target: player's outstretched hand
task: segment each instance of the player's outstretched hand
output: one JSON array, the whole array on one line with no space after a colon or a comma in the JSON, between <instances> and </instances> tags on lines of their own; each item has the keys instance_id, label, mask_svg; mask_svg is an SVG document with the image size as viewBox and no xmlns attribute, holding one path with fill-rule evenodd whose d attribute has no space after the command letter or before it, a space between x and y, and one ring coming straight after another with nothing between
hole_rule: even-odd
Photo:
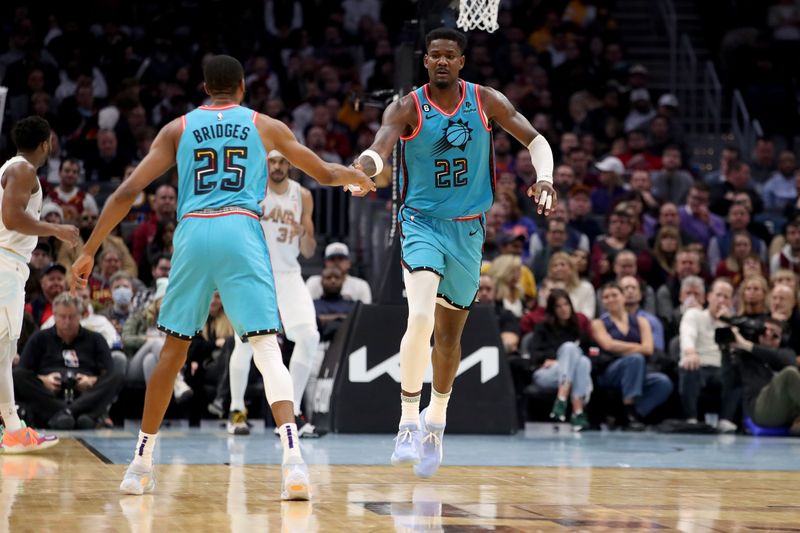
<instances>
[{"instance_id":1,"label":"player's outstretched hand","mask_svg":"<svg viewBox=\"0 0 800 533\"><path fill-rule=\"evenodd\" d=\"M93 269L94 263L94 259L92 256L82 253L74 262L71 268L71 287L73 292L78 289L86 286Z\"/></svg>"},{"instance_id":2,"label":"player's outstretched hand","mask_svg":"<svg viewBox=\"0 0 800 533\"><path fill-rule=\"evenodd\" d=\"M545 181L539 181L528 189L527 193L529 197L532 197L537 207L537 213L548 216L557 203L557 195L552 183Z\"/></svg>"},{"instance_id":3,"label":"player's outstretched hand","mask_svg":"<svg viewBox=\"0 0 800 533\"><path fill-rule=\"evenodd\" d=\"M79 242L79 230L76 226L69 224L57 224L56 226L55 237L71 247L76 246Z\"/></svg>"},{"instance_id":4,"label":"player's outstretched hand","mask_svg":"<svg viewBox=\"0 0 800 533\"><path fill-rule=\"evenodd\" d=\"M349 167L347 167L348 172L352 175L352 181L348 180L348 184L344 186L345 191L350 191L354 197L364 197L371 192L376 190L376 186L373 180L364 173L359 163L355 162Z\"/></svg>"}]
</instances>

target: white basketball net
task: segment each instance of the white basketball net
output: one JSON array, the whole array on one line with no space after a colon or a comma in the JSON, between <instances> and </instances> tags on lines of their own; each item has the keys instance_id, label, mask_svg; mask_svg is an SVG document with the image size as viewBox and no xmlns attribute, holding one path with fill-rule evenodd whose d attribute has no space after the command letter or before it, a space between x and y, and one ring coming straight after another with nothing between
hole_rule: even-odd
<instances>
[{"instance_id":1,"label":"white basketball net","mask_svg":"<svg viewBox=\"0 0 800 533\"><path fill-rule=\"evenodd\" d=\"M500 0L460 0L459 15L456 23L458 27L465 31L476 29L481 29L490 33L496 31L499 27L497 20Z\"/></svg>"}]
</instances>

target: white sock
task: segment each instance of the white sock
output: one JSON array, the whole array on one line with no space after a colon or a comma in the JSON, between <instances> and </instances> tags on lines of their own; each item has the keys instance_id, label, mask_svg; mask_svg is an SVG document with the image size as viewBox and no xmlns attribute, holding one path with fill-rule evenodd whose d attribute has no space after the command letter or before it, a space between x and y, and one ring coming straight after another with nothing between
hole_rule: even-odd
<instances>
[{"instance_id":1,"label":"white sock","mask_svg":"<svg viewBox=\"0 0 800 533\"><path fill-rule=\"evenodd\" d=\"M153 461L153 451L157 440L158 434L148 434L140 430L134 454L133 462L136 466L143 467L148 469L152 467Z\"/></svg>"},{"instance_id":2,"label":"white sock","mask_svg":"<svg viewBox=\"0 0 800 533\"><path fill-rule=\"evenodd\" d=\"M0 417L2 417L6 432L16 431L22 428L21 422L18 416L15 403L4 403L0 404Z\"/></svg>"},{"instance_id":3,"label":"white sock","mask_svg":"<svg viewBox=\"0 0 800 533\"><path fill-rule=\"evenodd\" d=\"M296 424L291 423L281 425L279 428L280 437L283 448L283 454L282 463L286 463L290 460L295 463L298 460L302 462L302 458L298 433Z\"/></svg>"},{"instance_id":4,"label":"white sock","mask_svg":"<svg viewBox=\"0 0 800 533\"><path fill-rule=\"evenodd\" d=\"M229 377L231 398L230 411L245 411L245 395L248 382L250 366L253 354L249 343L243 343L237 334L235 337L235 345L229 363Z\"/></svg>"},{"instance_id":5,"label":"white sock","mask_svg":"<svg viewBox=\"0 0 800 533\"><path fill-rule=\"evenodd\" d=\"M430 423L438 425L442 425L446 423L446 412L452 389L446 393L440 393L432 387L431 390L431 400L426 412L426 423Z\"/></svg>"},{"instance_id":6,"label":"white sock","mask_svg":"<svg viewBox=\"0 0 800 533\"><path fill-rule=\"evenodd\" d=\"M313 359L317 351L320 337L316 326L307 324L292 328L286 332L286 336L295 343L289 366L289 371L292 378L294 394L294 414L297 416L301 414L301 405L304 393L309 381Z\"/></svg>"},{"instance_id":7,"label":"white sock","mask_svg":"<svg viewBox=\"0 0 800 533\"><path fill-rule=\"evenodd\" d=\"M408 396L401 394L401 414L400 425L414 424L418 427L420 423L419 416L419 409L421 394L417 394L416 396Z\"/></svg>"},{"instance_id":8,"label":"white sock","mask_svg":"<svg viewBox=\"0 0 800 533\"><path fill-rule=\"evenodd\" d=\"M0 416L2 416L5 428L9 431L15 431L21 429L21 422L18 416L15 403L12 373L12 362L16 349L16 340L12 340L5 337L0 343Z\"/></svg>"}]
</instances>

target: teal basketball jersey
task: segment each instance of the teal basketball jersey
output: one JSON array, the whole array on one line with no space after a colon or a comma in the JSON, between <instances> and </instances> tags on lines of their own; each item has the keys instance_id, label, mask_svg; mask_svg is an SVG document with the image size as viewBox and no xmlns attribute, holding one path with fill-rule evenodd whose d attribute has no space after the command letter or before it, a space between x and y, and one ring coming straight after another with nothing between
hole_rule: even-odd
<instances>
[{"instance_id":1,"label":"teal basketball jersey","mask_svg":"<svg viewBox=\"0 0 800 533\"><path fill-rule=\"evenodd\" d=\"M250 109L236 105L216 106L201 106L182 117L183 134L180 139L176 157L178 172L178 219L194 211L232 206L244 208L257 214L261 214L260 204L266 193L268 173L265 150L255 124L257 113Z\"/></svg>"},{"instance_id":2,"label":"teal basketball jersey","mask_svg":"<svg viewBox=\"0 0 800 533\"><path fill-rule=\"evenodd\" d=\"M404 205L433 217L443 219L454 219L479 216L490 208L493 202L495 185L493 144L491 130L482 109L478 85L459 80L462 94L461 99L455 110L449 114L442 110L430 99L427 84L411 93L416 105L419 123L416 130L406 137L401 137L401 179L400 188Z\"/></svg>"}]
</instances>

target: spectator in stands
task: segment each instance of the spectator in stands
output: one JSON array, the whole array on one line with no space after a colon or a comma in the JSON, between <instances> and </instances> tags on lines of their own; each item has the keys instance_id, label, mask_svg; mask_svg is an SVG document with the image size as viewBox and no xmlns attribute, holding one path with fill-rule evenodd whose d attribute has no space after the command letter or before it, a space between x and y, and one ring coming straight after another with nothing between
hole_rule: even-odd
<instances>
[{"instance_id":1,"label":"spectator in stands","mask_svg":"<svg viewBox=\"0 0 800 533\"><path fill-rule=\"evenodd\" d=\"M144 284L148 284L152 282L149 266L159 257L172 255L174 249L173 244L173 240L176 224L174 220L166 220L157 222L156 231L151 241L147 245L146 250L138 266L138 271L141 273L139 277Z\"/></svg>"},{"instance_id":2,"label":"spectator in stands","mask_svg":"<svg viewBox=\"0 0 800 533\"><path fill-rule=\"evenodd\" d=\"M644 317L650 325L653 337L654 348L660 352L665 352L665 344L664 327L661 321L654 314L642 309L642 282L634 276L626 275L621 278L618 283L623 293L625 308L628 314L634 317ZM646 289L652 292L652 288L646 285Z\"/></svg>"},{"instance_id":3,"label":"spectator in stands","mask_svg":"<svg viewBox=\"0 0 800 533\"><path fill-rule=\"evenodd\" d=\"M576 183L591 187L597 186L598 181L598 177L592 173L590 164L591 158L583 148L579 146L571 149L568 153L568 155L564 162L572 168L575 175Z\"/></svg>"},{"instance_id":4,"label":"spectator in stands","mask_svg":"<svg viewBox=\"0 0 800 533\"><path fill-rule=\"evenodd\" d=\"M98 266L87 281L92 293L92 302L96 312L103 313L113 302L110 282L111 276L121 270L121 263L120 254L115 248L107 247L100 252L98 260Z\"/></svg>"},{"instance_id":5,"label":"spectator in stands","mask_svg":"<svg viewBox=\"0 0 800 533\"><path fill-rule=\"evenodd\" d=\"M556 252L568 252L572 250L567 245L567 226L564 220L551 217L547 219L546 245L533 256L531 263L531 268L536 279L542 279L546 276L550 259Z\"/></svg>"},{"instance_id":6,"label":"spectator in stands","mask_svg":"<svg viewBox=\"0 0 800 533\"><path fill-rule=\"evenodd\" d=\"M481 274L479 281L479 287L477 295L478 302L493 306L498 320L498 325L503 345L507 354L513 354L518 352L520 339L520 319L511 312L504 308L501 302L496 301L495 284L493 278L487 274Z\"/></svg>"},{"instance_id":7,"label":"spectator in stands","mask_svg":"<svg viewBox=\"0 0 800 533\"><path fill-rule=\"evenodd\" d=\"M703 180L709 187L725 181L725 177L728 171L729 164L734 161L740 161L740 151L735 145L727 145L721 150L719 166L717 170L710 172L705 175Z\"/></svg>"},{"instance_id":8,"label":"spectator in stands","mask_svg":"<svg viewBox=\"0 0 800 533\"><path fill-rule=\"evenodd\" d=\"M344 298L343 291L346 280L344 272L333 264L328 264L323 271L321 278L323 292L319 297L314 299L314 303L321 341L331 341L339 327L351 312L355 304L354 300Z\"/></svg>"},{"instance_id":9,"label":"spectator in stands","mask_svg":"<svg viewBox=\"0 0 800 533\"><path fill-rule=\"evenodd\" d=\"M571 228L587 236L590 248L594 243L596 238L603 233L603 230L592 215L591 193L591 189L584 185L577 185L570 190L568 197L568 209L570 215L568 225ZM558 205L563 205L564 196L561 201Z\"/></svg>"},{"instance_id":10,"label":"spectator in stands","mask_svg":"<svg viewBox=\"0 0 800 533\"><path fill-rule=\"evenodd\" d=\"M557 165L554 175L554 186L558 194L563 198L568 197L569 192L576 184L575 174L571 167L565 164Z\"/></svg>"},{"instance_id":11,"label":"spectator in stands","mask_svg":"<svg viewBox=\"0 0 800 533\"><path fill-rule=\"evenodd\" d=\"M764 185L762 193L764 200L764 207L768 210L774 212L780 212L788 205L794 202L797 196L797 190L795 184L795 173L797 169L796 157L793 152L787 150L780 153L778 161L778 169L768 180Z\"/></svg>"},{"instance_id":12,"label":"spectator in stands","mask_svg":"<svg viewBox=\"0 0 800 533\"><path fill-rule=\"evenodd\" d=\"M719 429L729 430L737 427L731 421L735 415L736 405L731 402L730 393L722 379L722 353L715 339L715 330L726 325L718 320L722 316L730 316L733 293L733 287L726 279L718 279L712 285L708 297L708 308L692 307L687 309L680 322L680 336L679 389L685 417L689 423L698 423L698 401L703 388L712 387L721 389L721 407Z\"/></svg>"},{"instance_id":13,"label":"spectator in stands","mask_svg":"<svg viewBox=\"0 0 800 533\"><path fill-rule=\"evenodd\" d=\"M679 299L683 280L690 276L701 276L702 271L700 254L694 250L686 248L678 249L674 276L670 277L665 284L659 287L656 292L656 314L665 324L671 322L673 317L673 311L681 305Z\"/></svg>"},{"instance_id":14,"label":"spectator in stands","mask_svg":"<svg viewBox=\"0 0 800 533\"><path fill-rule=\"evenodd\" d=\"M613 156L608 156L597 164L596 167L600 172L599 185L591 194L592 209L595 214L603 214L608 213L611 207L626 192L622 186L622 176L625 170L622 162L617 158Z\"/></svg>"},{"instance_id":15,"label":"spectator in stands","mask_svg":"<svg viewBox=\"0 0 800 533\"><path fill-rule=\"evenodd\" d=\"M747 209L750 216L750 221L746 229L754 236L766 243L772 244L773 236L772 231L768 229L764 223L757 221L753 219L753 208L752 201L749 195L745 193L737 193L734 194L734 203L744 205Z\"/></svg>"},{"instance_id":16,"label":"spectator in stands","mask_svg":"<svg viewBox=\"0 0 800 533\"><path fill-rule=\"evenodd\" d=\"M599 318L592 321L592 336L602 351L599 356L593 359L594 370L597 375L596 383L603 387L621 389L626 412L629 430L644 430L642 418L647 416L657 407L666 401L672 391L672 383L666 375L660 373L647 371L645 358L651 356L654 350L652 332L648 321L642 317L635 318L627 313L624 303L624 297L618 284L610 283L602 288L602 304L608 311Z\"/></svg>"},{"instance_id":17,"label":"spectator in stands","mask_svg":"<svg viewBox=\"0 0 800 533\"><path fill-rule=\"evenodd\" d=\"M132 239L132 250L133 257L137 265L139 264L146 251L147 244L152 240L156 232L159 221L175 221L177 202L177 192L174 186L167 184L162 184L156 189L153 201L153 210L150 214L149 218L139 226L133 234Z\"/></svg>"},{"instance_id":18,"label":"spectator in stands","mask_svg":"<svg viewBox=\"0 0 800 533\"><path fill-rule=\"evenodd\" d=\"M670 226L665 226L660 229L655 237L652 252L653 261L651 271L648 276L648 283L653 287L659 287L665 283L669 278L675 275L675 269L677 257L677 253L681 246L680 234L677 228Z\"/></svg>"},{"instance_id":19,"label":"spectator in stands","mask_svg":"<svg viewBox=\"0 0 800 533\"><path fill-rule=\"evenodd\" d=\"M61 160L59 171L60 182L58 186L53 188L47 196L47 201L54 203L62 208L64 222L77 224L83 211L87 210L95 213L99 212L97 204L93 196L77 187L81 171L81 162L74 158L66 158Z\"/></svg>"},{"instance_id":20,"label":"spectator in stands","mask_svg":"<svg viewBox=\"0 0 800 533\"><path fill-rule=\"evenodd\" d=\"M767 281L762 275L753 275L745 277L738 292L738 299L736 307L738 316L757 318L762 318L767 315L768 311L767 302L767 297L769 290Z\"/></svg>"},{"instance_id":21,"label":"spectator in stands","mask_svg":"<svg viewBox=\"0 0 800 533\"><path fill-rule=\"evenodd\" d=\"M787 269L791 270L797 274L800 274L800 219L795 219L784 225L784 235L786 243L778 254L772 256L770 260L770 272L773 273L780 269Z\"/></svg>"},{"instance_id":22,"label":"spectator in stands","mask_svg":"<svg viewBox=\"0 0 800 533\"><path fill-rule=\"evenodd\" d=\"M575 265L571 257L567 253L559 252L552 255L549 261L547 272L547 279L556 282L563 283L564 288L569 294L572 304L576 311L591 320L595 317L596 309L596 301L593 287L588 281L580 279ZM540 301L545 302L547 298L543 298L540 294Z\"/></svg>"},{"instance_id":23,"label":"spectator in stands","mask_svg":"<svg viewBox=\"0 0 800 533\"><path fill-rule=\"evenodd\" d=\"M61 265L57 263L53 263L44 269L40 282L42 291L40 296L34 298L26 308L26 311L31 314L36 324L40 326L44 323L52 316L53 312L52 304L59 295L66 291L66 269Z\"/></svg>"},{"instance_id":24,"label":"spectator in stands","mask_svg":"<svg viewBox=\"0 0 800 533\"><path fill-rule=\"evenodd\" d=\"M649 171L642 169L637 169L632 172L630 180L630 185L631 191L637 192L641 195L644 205L646 213L655 213L661 204L654 195L654 187L651 175ZM653 228L645 225L645 233L650 239L653 235ZM653 222L652 226L656 225Z\"/></svg>"},{"instance_id":25,"label":"spectator in stands","mask_svg":"<svg viewBox=\"0 0 800 533\"><path fill-rule=\"evenodd\" d=\"M132 311L132 301L135 291L132 277L127 272L120 270L111 276L109 280L110 290L111 288L112 305L102 314L107 317L114 326L117 332L121 333L125 323Z\"/></svg>"},{"instance_id":26,"label":"spectator in stands","mask_svg":"<svg viewBox=\"0 0 800 533\"><path fill-rule=\"evenodd\" d=\"M35 419L53 429L91 429L97 427L111 402L118 392L124 379L123 375L115 371L108 344L101 335L84 329L80 324L82 302L79 298L63 293L54 302L55 327L40 331L30 338L21 357L20 364L14 371L15 390L18 400L27 406Z\"/></svg>"},{"instance_id":27,"label":"spectator in stands","mask_svg":"<svg viewBox=\"0 0 800 533\"><path fill-rule=\"evenodd\" d=\"M192 340L188 350L187 359L189 366L189 374L184 376L188 385L192 388L195 395L202 396L206 382L210 382L216 389L227 387L227 383L220 383L223 379L228 381L227 366L234 347L234 330L225 312L218 292L215 291L209 305L209 312L206 322L203 327ZM178 401L184 401L191 397L177 378L173 386L173 394Z\"/></svg>"},{"instance_id":28,"label":"spectator in stands","mask_svg":"<svg viewBox=\"0 0 800 533\"><path fill-rule=\"evenodd\" d=\"M745 414L751 416L753 421L760 426L771 427L790 426L790 434L800 437L800 373L796 355L791 349L781 348L780 344L783 332L782 324L778 321L767 318L763 332L759 337L757 344L743 338L738 330L734 330L735 340L733 346L736 350L739 372L742 377Z\"/></svg>"},{"instance_id":29,"label":"spectator in stands","mask_svg":"<svg viewBox=\"0 0 800 533\"><path fill-rule=\"evenodd\" d=\"M125 167L130 163L129 157L124 154L119 152L116 133L112 130L108 129L100 129L97 134L97 148L95 152L85 160L87 180L93 182L108 182L113 180L118 183L121 181L125 171Z\"/></svg>"},{"instance_id":30,"label":"spectator in stands","mask_svg":"<svg viewBox=\"0 0 800 533\"><path fill-rule=\"evenodd\" d=\"M340 291L343 298L368 304L372 302L372 296L369 284L363 279L353 276L348 273L351 267L351 262L349 254L349 249L346 244L339 242L335 242L326 246L324 255L325 259L325 267L332 266L336 267L344 275L343 284ZM322 282L322 276L315 275L307 278L306 285L313 299L320 299L324 292L324 286Z\"/></svg>"},{"instance_id":31,"label":"spectator in stands","mask_svg":"<svg viewBox=\"0 0 800 533\"><path fill-rule=\"evenodd\" d=\"M503 224L502 228L504 232L515 234L524 234L525 238L522 251L523 259L527 259L528 255L528 246L530 237L537 232L537 227L533 220L529 217L524 215L520 209L516 195L510 192L503 192L498 195L497 201L507 207L508 213L507 221Z\"/></svg>"},{"instance_id":32,"label":"spectator in stands","mask_svg":"<svg viewBox=\"0 0 800 533\"><path fill-rule=\"evenodd\" d=\"M171 269L171 255L161 255L154 258L151 268L151 283L144 288L135 292L132 304L132 312L136 312L151 302L157 289L157 280L161 278L167 278Z\"/></svg>"},{"instance_id":33,"label":"spectator in stands","mask_svg":"<svg viewBox=\"0 0 800 533\"><path fill-rule=\"evenodd\" d=\"M722 216L727 215L731 206L734 202L737 193L745 193L751 198L752 211L759 214L763 209L763 203L760 196L753 187L750 178L750 166L744 162L738 161L734 161L729 164L728 171L723 182L715 185L711 187L710 198L710 208L712 212Z\"/></svg>"},{"instance_id":34,"label":"spectator in stands","mask_svg":"<svg viewBox=\"0 0 800 533\"><path fill-rule=\"evenodd\" d=\"M797 306L797 297L796 280L793 273L786 271L789 274L791 274L794 285L779 283L775 284L770 292L769 303L769 313L770 317L781 322L784 326L784 338L782 344L791 348L797 353L800 353L800 310Z\"/></svg>"},{"instance_id":35,"label":"spectator in stands","mask_svg":"<svg viewBox=\"0 0 800 533\"><path fill-rule=\"evenodd\" d=\"M653 173L652 177L653 187L652 192L653 196L662 202L668 202L680 205L684 203L694 180L688 172L682 169L681 152L677 146L673 145L665 148L662 155L662 169Z\"/></svg>"},{"instance_id":36,"label":"spectator in stands","mask_svg":"<svg viewBox=\"0 0 800 533\"><path fill-rule=\"evenodd\" d=\"M759 255L762 261L766 262L767 256L767 246L764 241L753 235L748 231L751 219L750 213L745 204L737 202L731 205L727 214L728 229L725 234L719 237L713 237L710 242L707 251L708 266L710 272L715 272L721 260L730 255L733 250L733 238L736 233L744 232L751 241L751 251Z\"/></svg>"},{"instance_id":37,"label":"spectator in stands","mask_svg":"<svg viewBox=\"0 0 800 533\"><path fill-rule=\"evenodd\" d=\"M687 310L692 308L703 309L706 303L706 288L704 280L698 276L688 276L681 281L678 305L673 309L672 314L667 321L660 317L665 327L665 338L675 338L679 333L680 321Z\"/></svg>"},{"instance_id":38,"label":"spectator in stands","mask_svg":"<svg viewBox=\"0 0 800 533\"><path fill-rule=\"evenodd\" d=\"M771 139L765 138L759 138L756 142L754 150L753 158L751 162L751 174L758 187L762 186L772 176L776 169L775 162L775 148L774 143Z\"/></svg>"},{"instance_id":39,"label":"spectator in stands","mask_svg":"<svg viewBox=\"0 0 800 533\"><path fill-rule=\"evenodd\" d=\"M746 231L738 231L733 234L730 254L717 264L714 276L716 278L724 277L730 280L735 289L737 289L743 278L745 259L753 253L751 237Z\"/></svg>"},{"instance_id":40,"label":"spectator in stands","mask_svg":"<svg viewBox=\"0 0 800 533\"><path fill-rule=\"evenodd\" d=\"M523 250L524 232L523 228L517 228L516 233L502 233L498 238L499 254L494 259L500 256L507 255L517 256L521 259ZM520 271L520 283L523 293L525 300L533 300L536 296L536 279L531 269L526 264L521 264ZM485 263L481 265L481 274L488 273L494 260L490 263Z\"/></svg>"},{"instance_id":41,"label":"spectator in stands","mask_svg":"<svg viewBox=\"0 0 800 533\"><path fill-rule=\"evenodd\" d=\"M630 214L626 210L615 209L608 218L608 234L598 237L593 247L591 257L591 270L596 280L612 277L611 267L616 256L621 250L631 250L637 257L648 249L646 240L640 235L633 235L633 225ZM596 285L601 284L597 281Z\"/></svg>"},{"instance_id":42,"label":"spectator in stands","mask_svg":"<svg viewBox=\"0 0 800 533\"><path fill-rule=\"evenodd\" d=\"M622 278L627 276L631 276L639 280L638 272L637 257L631 250L622 250L614 256L611 272L605 281L612 281L620 285ZM644 295L644 301L642 305L648 312L655 313L656 307L656 299L654 290L648 285L644 285L643 293ZM605 310L602 306L602 297L601 290L598 290L596 295L598 302L598 314L602 314Z\"/></svg>"},{"instance_id":43,"label":"spectator in stands","mask_svg":"<svg viewBox=\"0 0 800 533\"><path fill-rule=\"evenodd\" d=\"M626 169L631 170L635 169L653 171L661 169L662 163L659 157L648 152L647 139L645 132L641 130L633 130L627 133L627 149L624 153L620 154L619 159L623 164Z\"/></svg>"},{"instance_id":44,"label":"spectator in stands","mask_svg":"<svg viewBox=\"0 0 800 533\"><path fill-rule=\"evenodd\" d=\"M489 210L486 214L486 219L485 236L483 250L483 261L490 261L500 254L499 247L500 236L504 234L502 227L508 216L508 207L497 202L494 202Z\"/></svg>"},{"instance_id":45,"label":"spectator in stands","mask_svg":"<svg viewBox=\"0 0 800 533\"><path fill-rule=\"evenodd\" d=\"M624 131L627 133L645 126L657 115L653 108L651 98L648 90L643 88L638 88L630 91L630 98L631 110L625 119L624 124Z\"/></svg>"},{"instance_id":46,"label":"spectator in stands","mask_svg":"<svg viewBox=\"0 0 800 533\"><path fill-rule=\"evenodd\" d=\"M531 344L531 360L538 368L533 374L533 382L543 389L557 391L557 396L550 414L551 418L561 421L566 420L567 402L571 398L572 412L570 420L574 431L579 431L588 427L589 423L584 411L584 406L589 400L593 387L591 375L591 360L584 354L588 351L590 342L589 320L575 312L568 294L562 289L552 289L547 300L544 320L536 325Z\"/></svg>"},{"instance_id":47,"label":"spectator in stands","mask_svg":"<svg viewBox=\"0 0 800 533\"><path fill-rule=\"evenodd\" d=\"M31 260L28 265L30 274L25 286L25 297L26 303L32 301L35 297L40 296L42 291L40 281L44 271L53 261L51 249L48 242L40 239L32 253Z\"/></svg>"},{"instance_id":48,"label":"spectator in stands","mask_svg":"<svg viewBox=\"0 0 800 533\"><path fill-rule=\"evenodd\" d=\"M686 205L682 206L679 211L681 231L693 242L699 243L706 249L712 237L724 235L725 225L723 219L717 215L710 212L709 206L710 198L710 191L708 185L701 183L697 183L691 186L688 196Z\"/></svg>"},{"instance_id":49,"label":"spectator in stands","mask_svg":"<svg viewBox=\"0 0 800 533\"><path fill-rule=\"evenodd\" d=\"M495 283L496 300L502 303L504 307L513 313L517 318L521 318L524 312L526 305L524 292L521 283L521 261L518 255L504 254L494 260L489 268L488 273L493 279Z\"/></svg>"}]
</instances>

